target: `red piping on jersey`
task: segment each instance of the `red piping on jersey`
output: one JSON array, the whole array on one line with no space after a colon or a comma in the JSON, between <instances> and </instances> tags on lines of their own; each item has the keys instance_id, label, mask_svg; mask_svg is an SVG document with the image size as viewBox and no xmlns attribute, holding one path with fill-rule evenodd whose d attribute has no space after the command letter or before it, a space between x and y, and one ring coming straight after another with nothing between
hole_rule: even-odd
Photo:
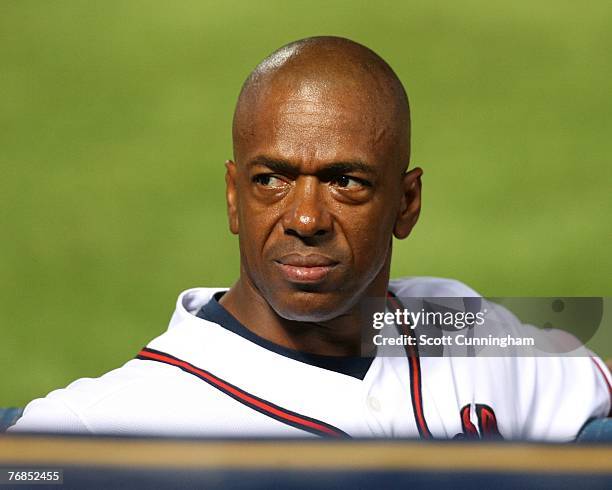
<instances>
[{"instance_id":1,"label":"red piping on jersey","mask_svg":"<svg viewBox=\"0 0 612 490\"><path fill-rule=\"evenodd\" d=\"M595 359L594 357L591 357L591 359L601 374L605 381L609 391L611 407L608 417L612 417L612 386L610 382L603 369Z\"/></svg>"},{"instance_id":2,"label":"red piping on jersey","mask_svg":"<svg viewBox=\"0 0 612 490\"><path fill-rule=\"evenodd\" d=\"M199 368L187 362L165 353L148 348L143 348L136 357L140 359L155 361L175 366L190 374L194 375L243 404L259 412L289 425L320 436L343 437L351 437L341 430L324 422L290 411L249 393L225 381L209 372Z\"/></svg>"},{"instance_id":3,"label":"red piping on jersey","mask_svg":"<svg viewBox=\"0 0 612 490\"><path fill-rule=\"evenodd\" d=\"M415 339L415 345L406 345L405 347L410 369L410 386L413 409L416 423L420 436L425 439L434 439L430 431L427 424L424 413L423 406L421 382L421 371L418 350L416 346L416 338L413 329L404 327L401 333L409 335ZM392 292L387 291L387 300L394 309L403 309L403 306L398 299Z\"/></svg>"}]
</instances>

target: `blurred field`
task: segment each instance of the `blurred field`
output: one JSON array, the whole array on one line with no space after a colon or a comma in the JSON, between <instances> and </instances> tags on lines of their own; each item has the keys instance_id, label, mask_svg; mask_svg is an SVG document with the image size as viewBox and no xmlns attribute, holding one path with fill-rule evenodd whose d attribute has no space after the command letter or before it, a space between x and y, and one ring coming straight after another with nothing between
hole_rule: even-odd
<instances>
[{"instance_id":1,"label":"blurred field","mask_svg":"<svg viewBox=\"0 0 612 490\"><path fill-rule=\"evenodd\" d=\"M413 161L424 168L424 207L421 221L410 240L396 242L393 275L434 275L458 278L486 295L545 296L612 296L610 246L612 208L610 163L612 126L610 2L603 0L577 4L551 1L375 2L185 1L175 3L134 1L80 2L5 1L0 4L0 380L0 406L19 405L82 376L96 376L131 359L148 340L164 330L178 292L191 286L230 285L238 273L237 242L226 229L222 162L231 155L230 124L234 101L245 77L258 61L283 43L313 34L345 35L371 47L389 61L407 87L413 110ZM599 332L593 346L602 354L612 357L612 331Z\"/></svg>"}]
</instances>

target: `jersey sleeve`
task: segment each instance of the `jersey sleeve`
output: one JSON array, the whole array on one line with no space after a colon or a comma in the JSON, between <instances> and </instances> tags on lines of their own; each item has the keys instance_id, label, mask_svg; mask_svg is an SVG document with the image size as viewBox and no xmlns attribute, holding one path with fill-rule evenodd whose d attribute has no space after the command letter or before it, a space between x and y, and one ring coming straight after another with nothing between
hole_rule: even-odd
<instances>
[{"instance_id":1,"label":"jersey sleeve","mask_svg":"<svg viewBox=\"0 0 612 490\"><path fill-rule=\"evenodd\" d=\"M502 354L499 350L489 351L482 349L474 355L477 359L464 365L472 366L460 383L466 393L473 394L462 399L460 403L491 404L498 416L499 426L503 436L510 439L548 441L569 441L575 439L584 425L591 419L605 417L611 413L612 379L607 366L594 354L580 344L572 335L560 330L544 330L523 323L505 307L494 303L487 303L484 307L488 309L486 326L480 332L484 338L490 333L499 338L509 334L513 337L537 338L539 349L526 347L505 350ZM458 281L432 277L405 277L390 282L390 289L399 297L446 297L482 297L477 292ZM571 354L555 355L550 353L570 351L578 346ZM461 353L458 357L466 356L463 347L458 347ZM451 349L449 356L454 357Z\"/></svg>"},{"instance_id":2,"label":"jersey sleeve","mask_svg":"<svg viewBox=\"0 0 612 490\"><path fill-rule=\"evenodd\" d=\"M27 405L21 418L12 426L6 432L51 433L72 433L89 434L90 430L76 412L69 407L64 401L54 398L51 393L48 397L33 400Z\"/></svg>"},{"instance_id":3,"label":"jersey sleeve","mask_svg":"<svg viewBox=\"0 0 612 490\"><path fill-rule=\"evenodd\" d=\"M131 360L122 367L111 371L98 378L81 378L74 381L66 387L52 391L46 397L33 400L26 406L22 417L7 431L16 432L74 433L89 434L102 432L101 426L107 429L112 429L113 417L124 411L124 407L135 401L125 395L130 393L130 387L142 380L143 361ZM101 402L118 399L116 406L106 404L104 409L99 409Z\"/></svg>"},{"instance_id":4,"label":"jersey sleeve","mask_svg":"<svg viewBox=\"0 0 612 490\"><path fill-rule=\"evenodd\" d=\"M523 390L518 385L523 408L522 419L522 438L530 440L570 441L575 439L584 425L591 419L605 417L609 414L611 406L610 375L602 361L595 355L579 357L537 357L529 359L516 359L523 362L522 374L532 377L531 389Z\"/></svg>"},{"instance_id":5,"label":"jersey sleeve","mask_svg":"<svg viewBox=\"0 0 612 490\"><path fill-rule=\"evenodd\" d=\"M526 336L537 339L537 347L527 349L522 348L506 359L510 368L507 372L507 384L504 389L512 397L507 399L507 403L514 406L517 425L513 436L524 440L553 441L561 442L575 440L581 429L589 420L609 416L612 403L612 384L610 372L603 362L569 333L556 329L543 330L528 324L524 324L504 307L495 307L496 313L503 317L505 326L514 337ZM570 352L558 347L572 345ZM565 354L552 355L552 352L569 352Z\"/></svg>"},{"instance_id":6,"label":"jersey sleeve","mask_svg":"<svg viewBox=\"0 0 612 490\"><path fill-rule=\"evenodd\" d=\"M108 372L97 378L79 378L63 388L52 391L46 397L33 400L27 405L21 418L7 431L12 432L31 432L77 434L117 434L142 433L146 432L142 427L143 414L150 412L154 414L155 410L149 408L159 402L150 401L164 399L163 393L159 394L156 389L163 382L170 386L175 382L177 368L146 360L132 359L121 367Z\"/></svg>"}]
</instances>

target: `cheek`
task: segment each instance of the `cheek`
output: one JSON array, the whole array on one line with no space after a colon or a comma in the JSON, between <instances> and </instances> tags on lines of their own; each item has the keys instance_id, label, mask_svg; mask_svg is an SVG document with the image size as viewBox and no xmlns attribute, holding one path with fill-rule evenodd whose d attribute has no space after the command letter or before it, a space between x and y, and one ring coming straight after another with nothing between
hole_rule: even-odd
<instances>
[{"instance_id":1,"label":"cheek","mask_svg":"<svg viewBox=\"0 0 612 490\"><path fill-rule=\"evenodd\" d=\"M365 233L361 233L353 239L353 250L357 267L361 269L366 268L375 267L383 262L386 256L386 252L390 242L390 235L385 230L377 228L378 234L371 229Z\"/></svg>"},{"instance_id":2,"label":"cheek","mask_svg":"<svg viewBox=\"0 0 612 490\"><path fill-rule=\"evenodd\" d=\"M277 206L264 205L251 198L240 203L239 210L239 239L241 248L243 252L250 256L261 256L270 238L271 234L275 233L279 219L279 210Z\"/></svg>"},{"instance_id":3,"label":"cheek","mask_svg":"<svg viewBox=\"0 0 612 490\"><path fill-rule=\"evenodd\" d=\"M353 219L345 225L345 232L347 240L350 244L356 269L361 271L374 270L378 270L385 261L392 234L394 220L389 217L387 213L383 213L377 209L373 209L364 214L356 213Z\"/></svg>"}]
</instances>

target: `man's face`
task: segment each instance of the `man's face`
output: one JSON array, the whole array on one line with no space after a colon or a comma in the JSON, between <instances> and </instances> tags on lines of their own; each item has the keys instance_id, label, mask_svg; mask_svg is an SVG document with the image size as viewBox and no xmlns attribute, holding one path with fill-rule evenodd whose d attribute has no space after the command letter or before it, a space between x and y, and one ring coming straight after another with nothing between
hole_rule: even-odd
<instances>
[{"instance_id":1,"label":"man's face","mask_svg":"<svg viewBox=\"0 0 612 490\"><path fill-rule=\"evenodd\" d=\"M403 196L403 162L398 162L393 129L377 112L374 102L348 90L331 90L317 82L304 82L296 88L272 87L258 104L236 152L236 163L228 163L228 204L231 230L239 235L241 258L241 280L248 280L282 318L299 321L326 321L346 313L377 282L387 282L391 239Z\"/></svg>"}]
</instances>

